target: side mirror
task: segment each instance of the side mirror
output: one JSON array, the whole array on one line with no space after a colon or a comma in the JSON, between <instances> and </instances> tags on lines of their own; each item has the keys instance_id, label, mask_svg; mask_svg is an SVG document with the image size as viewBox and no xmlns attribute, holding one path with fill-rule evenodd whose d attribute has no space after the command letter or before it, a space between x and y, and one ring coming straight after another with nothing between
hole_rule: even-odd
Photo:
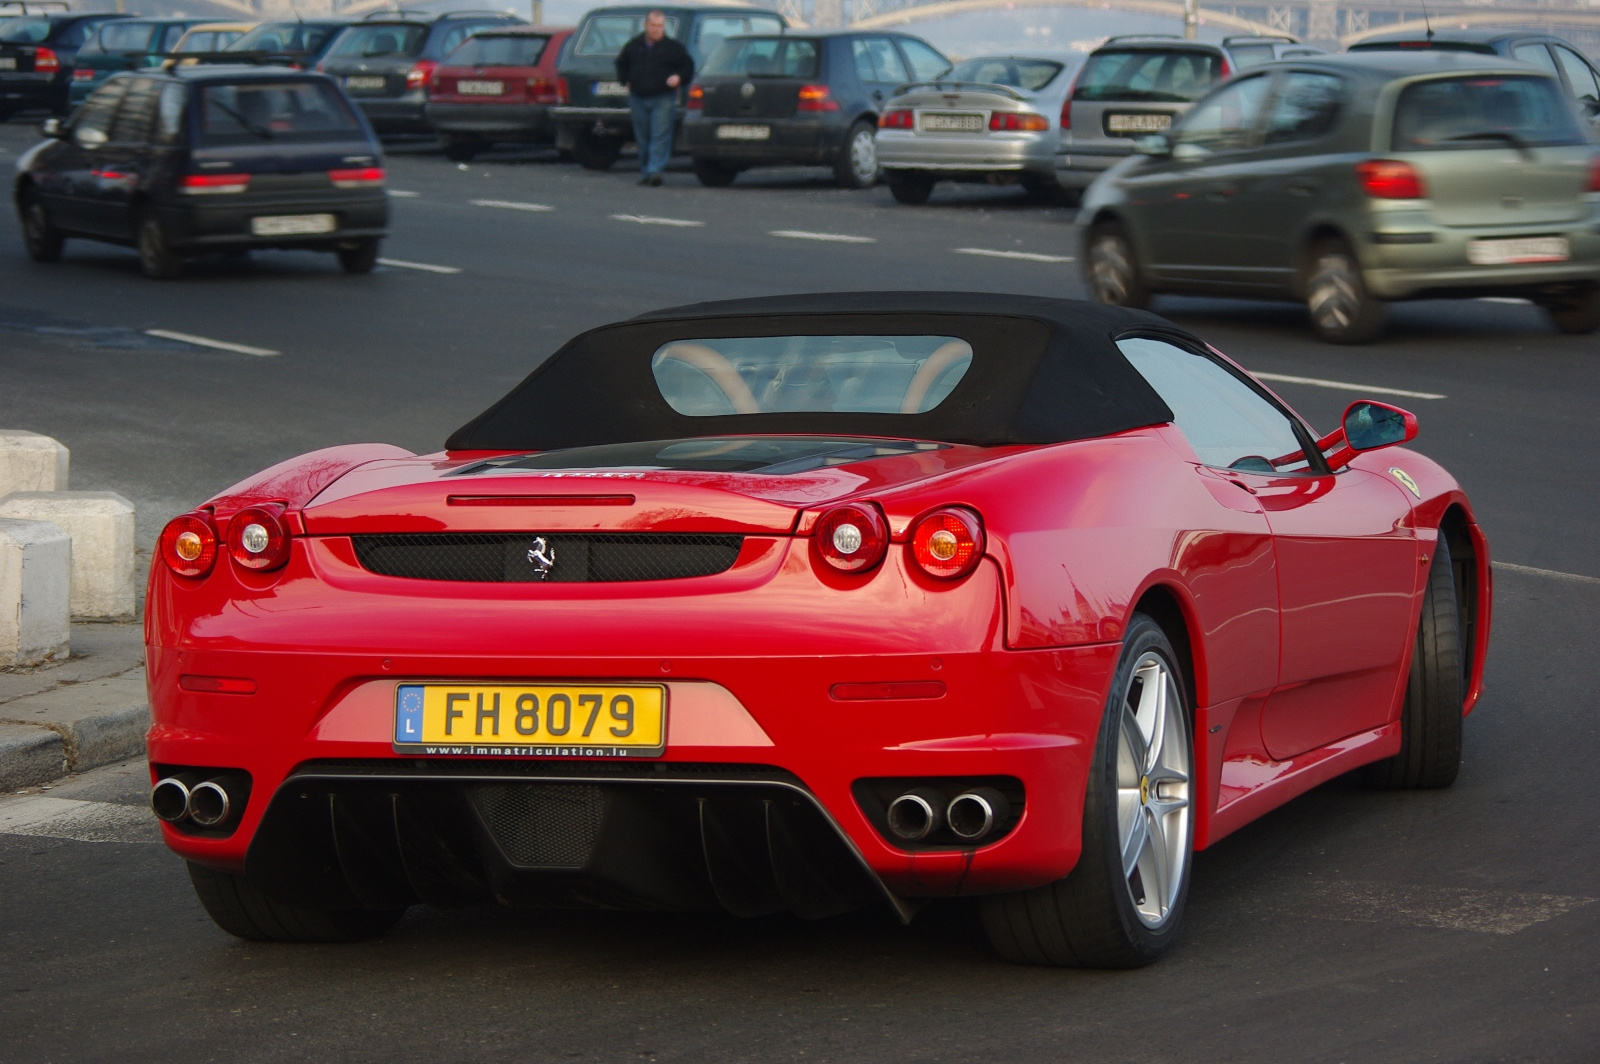
<instances>
[{"instance_id":1,"label":"side mirror","mask_svg":"<svg viewBox=\"0 0 1600 1064\"><path fill-rule=\"evenodd\" d=\"M108 139L107 134L102 130L92 127L86 127L75 131L74 138L81 147L92 150L102 146Z\"/></svg>"},{"instance_id":2,"label":"side mirror","mask_svg":"<svg viewBox=\"0 0 1600 1064\"><path fill-rule=\"evenodd\" d=\"M1133 147L1136 153L1155 158L1161 158L1171 156L1173 152L1173 148L1170 138L1164 133L1155 133L1136 138L1133 143Z\"/></svg>"},{"instance_id":3,"label":"side mirror","mask_svg":"<svg viewBox=\"0 0 1600 1064\"><path fill-rule=\"evenodd\" d=\"M1397 407L1372 401L1362 400L1350 404L1346 409L1339 429L1317 442L1326 455L1329 467L1336 470L1349 464L1356 454L1402 444L1413 440L1418 432L1418 423L1414 414Z\"/></svg>"},{"instance_id":4,"label":"side mirror","mask_svg":"<svg viewBox=\"0 0 1600 1064\"><path fill-rule=\"evenodd\" d=\"M40 131L43 136L47 138L58 139L62 134L61 120L56 117L51 117L44 120L40 127Z\"/></svg>"}]
</instances>

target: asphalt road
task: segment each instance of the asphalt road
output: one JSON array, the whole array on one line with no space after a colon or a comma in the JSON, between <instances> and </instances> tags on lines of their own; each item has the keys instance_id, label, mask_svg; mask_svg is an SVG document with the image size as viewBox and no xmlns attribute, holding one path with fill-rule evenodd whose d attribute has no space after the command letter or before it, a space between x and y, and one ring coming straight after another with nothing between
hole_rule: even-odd
<instances>
[{"instance_id":1,"label":"asphalt road","mask_svg":"<svg viewBox=\"0 0 1600 1064\"><path fill-rule=\"evenodd\" d=\"M1528 305L1434 302L1397 307L1390 336L1365 348L1335 348L1313 341L1294 306L1169 299L1156 307L1257 371L1443 396L1390 397L1420 414L1419 448L1446 462L1471 492L1501 568L1487 694L1469 721L1462 779L1448 792L1387 794L1335 781L1199 854L1183 942L1157 967L1123 974L1017 968L994 959L966 907L933 905L906 928L879 911L815 923L637 914L415 911L382 941L342 948L241 945L211 926L142 812L144 780L137 764L96 771L48 793L96 804L42 826L5 826L18 798L0 798L0 1061L129 1060L1060 1061L1590 1061L1600 1058L1599 762L1594 631L1600 619L1600 473L1589 440L1600 383L1600 342L1555 334ZM308 448L370 439L430 450L577 330L658 307L708 299L811 290L945 288L1082 296L1072 212L1030 204L1016 190L942 187L928 207L897 206L885 190L839 192L817 170L755 173L720 191L673 172L665 189L637 189L631 171L594 175L528 154L459 166L410 149L390 157L395 219L385 258L459 270L451 274L394 265L361 279L342 276L331 256L283 253L199 263L184 282L147 282L127 250L74 242L59 265L29 264L10 213L0 213L0 426L46 432L73 448L73 487L115 489L136 501L146 548L164 520L246 474ZM1358 391L1278 382L1283 396L1324 431ZM251 356L148 336L155 328L281 353ZM0 162L9 163L32 139L29 126L0 126Z\"/></svg>"}]
</instances>

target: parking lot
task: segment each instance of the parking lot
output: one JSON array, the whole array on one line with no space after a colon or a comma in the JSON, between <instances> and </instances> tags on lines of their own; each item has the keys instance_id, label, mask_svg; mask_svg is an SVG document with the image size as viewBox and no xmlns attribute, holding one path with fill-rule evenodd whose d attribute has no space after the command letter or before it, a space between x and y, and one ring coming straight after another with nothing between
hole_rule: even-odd
<instances>
[{"instance_id":1,"label":"parking lot","mask_svg":"<svg viewBox=\"0 0 1600 1064\"><path fill-rule=\"evenodd\" d=\"M968 907L935 903L906 928L879 910L814 923L641 914L415 910L384 939L351 947L242 945L211 925L144 812L148 781L140 761L95 771L51 789L49 796L113 805L99 829L57 831L32 823L0 840L0 1059L635 1060L1592 1061L1600 1028L1600 889L1593 884L1597 727L1585 693L1600 683L1592 636L1600 617L1600 564L1594 554L1600 475L1587 444L1600 377L1595 338L1559 335L1531 304L1479 300L1398 305L1388 336L1370 346L1333 347L1311 337L1303 306L1165 297L1154 308L1260 373L1321 431L1363 392L1417 412L1420 450L1444 462L1470 492L1497 559L1495 634L1484 698L1468 721L1462 779L1449 791L1381 793L1332 782L1199 854L1184 940L1160 965L1127 973L1025 969L994 959ZM753 171L729 189L707 189L676 168L661 189L639 188L630 161L597 175L530 151L455 164L419 144L389 154L392 230L375 274L346 277L330 255L278 251L196 261L182 282L146 281L131 250L73 241L59 264L29 263L12 212L0 212L0 423L54 436L73 448L73 487L115 489L136 503L143 559L163 522L252 471L315 447L374 439L428 452L577 331L652 309L705 300L803 291L966 290L1084 297L1073 210L1039 205L1014 188L942 185L926 207L895 204L886 188L843 192L824 169ZM0 163L9 166L35 139L32 123L0 125Z\"/></svg>"}]
</instances>

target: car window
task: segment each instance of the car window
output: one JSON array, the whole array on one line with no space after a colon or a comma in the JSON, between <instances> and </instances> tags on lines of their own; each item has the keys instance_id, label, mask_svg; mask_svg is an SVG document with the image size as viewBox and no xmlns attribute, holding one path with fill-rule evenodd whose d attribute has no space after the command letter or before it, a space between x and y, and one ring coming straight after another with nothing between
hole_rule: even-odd
<instances>
[{"instance_id":1,"label":"car window","mask_svg":"<svg viewBox=\"0 0 1600 1064\"><path fill-rule=\"evenodd\" d=\"M1174 422L1205 465L1267 473L1309 471L1302 444L1288 415L1215 360L1161 340L1146 338L1125 338L1118 341L1118 348L1174 412Z\"/></svg>"},{"instance_id":2,"label":"car window","mask_svg":"<svg viewBox=\"0 0 1600 1064\"><path fill-rule=\"evenodd\" d=\"M1600 85L1592 68L1579 56L1571 50L1556 44L1553 49L1575 97L1586 102L1600 102Z\"/></svg>"},{"instance_id":3,"label":"car window","mask_svg":"<svg viewBox=\"0 0 1600 1064\"><path fill-rule=\"evenodd\" d=\"M596 57L615 57L628 41L642 32L645 13L630 15L617 14L593 16L585 26L572 53L577 56ZM678 39L678 19L673 16L666 16L666 35Z\"/></svg>"},{"instance_id":4,"label":"car window","mask_svg":"<svg viewBox=\"0 0 1600 1064\"><path fill-rule=\"evenodd\" d=\"M1183 118L1174 138L1178 145L1191 145L1212 152L1234 150L1250 146L1254 128L1271 78L1265 75L1254 75L1229 84L1199 104Z\"/></svg>"},{"instance_id":5,"label":"car window","mask_svg":"<svg viewBox=\"0 0 1600 1064\"><path fill-rule=\"evenodd\" d=\"M898 42L906 62L910 69L911 78L917 80L931 80L939 77L950 69L950 63L944 56L920 40L900 38Z\"/></svg>"},{"instance_id":6,"label":"car window","mask_svg":"<svg viewBox=\"0 0 1600 1064\"><path fill-rule=\"evenodd\" d=\"M293 81L285 82L253 82L230 85L205 85L201 91L199 142L204 146L215 146L268 143L309 143L351 139L363 136L359 123L336 88L325 81Z\"/></svg>"},{"instance_id":7,"label":"car window","mask_svg":"<svg viewBox=\"0 0 1600 1064\"><path fill-rule=\"evenodd\" d=\"M703 76L723 76L813 78L818 75L818 50L815 41L801 38L780 38L760 37L724 41L707 61L702 71Z\"/></svg>"},{"instance_id":8,"label":"car window","mask_svg":"<svg viewBox=\"0 0 1600 1064\"><path fill-rule=\"evenodd\" d=\"M1557 66L1543 43L1528 43L1516 46L1513 50L1513 55L1516 60L1536 66L1553 74L1557 72Z\"/></svg>"},{"instance_id":9,"label":"car window","mask_svg":"<svg viewBox=\"0 0 1600 1064\"><path fill-rule=\"evenodd\" d=\"M188 86L180 83L169 82L163 85L159 99L156 128L153 139L157 144L173 144L178 142L181 138L189 93Z\"/></svg>"},{"instance_id":10,"label":"car window","mask_svg":"<svg viewBox=\"0 0 1600 1064\"><path fill-rule=\"evenodd\" d=\"M712 53L728 37L743 34L748 31L748 20L741 16L704 16L699 21L697 35L694 46L695 58L698 60Z\"/></svg>"},{"instance_id":11,"label":"car window","mask_svg":"<svg viewBox=\"0 0 1600 1064\"><path fill-rule=\"evenodd\" d=\"M331 56L361 57L414 56L420 53L427 37L428 28L423 26L392 24L372 24L350 27L344 32L330 51Z\"/></svg>"},{"instance_id":12,"label":"car window","mask_svg":"<svg viewBox=\"0 0 1600 1064\"><path fill-rule=\"evenodd\" d=\"M110 129L110 141L128 144L143 144L149 142L153 130L161 84L153 78L143 77L130 80Z\"/></svg>"},{"instance_id":13,"label":"car window","mask_svg":"<svg viewBox=\"0 0 1600 1064\"><path fill-rule=\"evenodd\" d=\"M447 56L445 62L449 65L474 66L519 66L532 67L538 64L550 38L546 36L520 34L516 35L477 35L469 38Z\"/></svg>"},{"instance_id":14,"label":"car window","mask_svg":"<svg viewBox=\"0 0 1600 1064\"><path fill-rule=\"evenodd\" d=\"M89 95L74 116L71 123L73 139L83 147L96 147L107 139L111 121L131 79L124 77L113 77Z\"/></svg>"},{"instance_id":15,"label":"car window","mask_svg":"<svg viewBox=\"0 0 1600 1064\"><path fill-rule=\"evenodd\" d=\"M1343 91L1343 82L1336 76L1298 71L1292 71L1283 76L1268 113L1264 137L1265 142L1270 144L1315 139L1332 131L1338 119Z\"/></svg>"},{"instance_id":16,"label":"car window","mask_svg":"<svg viewBox=\"0 0 1600 1064\"><path fill-rule=\"evenodd\" d=\"M13 18L0 22L0 42L8 43L34 44L43 42L49 38L53 24L47 20L35 19Z\"/></svg>"},{"instance_id":17,"label":"car window","mask_svg":"<svg viewBox=\"0 0 1600 1064\"><path fill-rule=\"evenodd\" d=\"M164 52L171 52L185 33L186 27L180 24L166 27L157 50Z\"/></svg>"},{"instance_id":18,"label":"car window","mask_svg":"<svg viewBox=\"0 0 1600 1064\"><path fill-rule=\"evenodd\" d=\"M1001 57L967 59L954 65L948 75L950 80L1010 86L1028 91L1038 91L1048 86L1065 67L1062 63L1048 60Z\"/></svg>"},{"instance_id":19,"label":"car window","mask_svg":"<svg viewBox=\"0 0 1600 1064\"><path fill-rule=\"evenodd\" d=\"M866 38L852 40L852 49L859 79L868 83L897 84L908 80L904 67L889 38Z\"/></svg>"},{"instance_id":20,"label":"car window","mask_svg":"<svg viewBox=\"0 0 1600 1064\"><path fill-rule=\"evenodd\" d=\"M1270 43L1233 45L1229 47L1229 54L1237 68L1241 70L1252 68L1272 61L1276 58L1273 45Z\"/></svg>"},{"instance_id":21,"label":"car window","mask_svg":"<svg viewBox=\"0 0 1600 1064\"><path fill-rule=\"evenodd\" d=\"M1169 51L1141 49L1097 52L1089 57L1078 79L1073 96L1074 100L1116 102L1190 102L1206 92L1221 76L1221 57L1212 53L1193 50Z\"/></svg>"},{"instance_id":22,"label":"car window","mask_svg":"<svg viewBox=\"0 0 1600 1064\"><path fill-rule=\"evenodd\" d=\"M149 24L119 22L105 23L97 34L96 43L99 50L110 53L142 52L149 49L157 28Z\"/></svg>"},{"instance_id":23,"label":"car window","mask_svg":"<svg viewBox=\"0 0 1600 1064\"><path fill-rule=\"evenodd\" d=\"M1395 112L1393 140L1394 150L1477 149L1509 142L1531 146L1582 144L1585 140L1571 109L1554 80L1548 77L1495 75L1444 78L1411 84L1402 91Z\"/></svg>"},{"instance_id":24,"label":"car window","mask_svg":"<svg viewBox=\"0 0 1600 1064\"><path fill-rule=\"evenodd\" d=\"M473 22L454 25L441 36L439 44L436 50L439 55L446 55L459 46L473 35L484 30L501 25L495 22Z\"/></svg>"},{"instance_id":25,"label":"car window","mask_svg":"<svg viewBox=\"0 0 1600 1064\"><path fill-rule=\"evenodd\" d=\"M296 22L276 22L258 26L239 37L227 46L228 50L274 52L316 52L329 35L342 27L313 26Z\"/></svg>"}]
</instances>

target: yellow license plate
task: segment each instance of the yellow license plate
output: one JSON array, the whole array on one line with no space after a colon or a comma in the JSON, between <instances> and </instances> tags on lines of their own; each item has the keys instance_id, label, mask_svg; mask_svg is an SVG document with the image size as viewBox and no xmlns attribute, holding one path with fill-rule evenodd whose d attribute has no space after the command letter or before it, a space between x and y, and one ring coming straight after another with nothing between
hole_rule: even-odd
<instances>
[{"instance_id":1,"label":"yellow license plate","mask_svg":"<svg viewBox=\"0 0 1600 1064\"><path fill-rule=\"evenodd\" d=\"M397 685L394 740L396 748L408 754L543 757L581 757L658 756L664 753L667 698L665 686L650 684L464 684L422 683Z\"/></svg>"}]
</instances>

